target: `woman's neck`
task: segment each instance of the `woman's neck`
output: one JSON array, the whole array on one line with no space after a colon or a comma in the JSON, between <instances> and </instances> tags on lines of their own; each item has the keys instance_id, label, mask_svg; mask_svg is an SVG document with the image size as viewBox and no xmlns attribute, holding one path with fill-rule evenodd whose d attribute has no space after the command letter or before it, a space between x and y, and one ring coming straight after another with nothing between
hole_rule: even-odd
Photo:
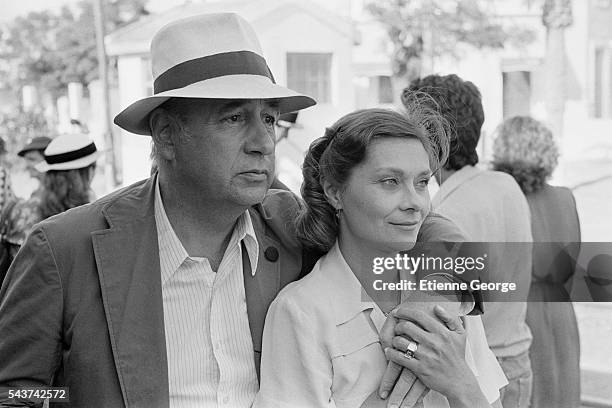
<instances>
[{"instance_id":1,"label":"woman's neck","mask_svg":"<svg viewBox=\"0 0 612 408\"><path fill-rule=\"evenodd\" d=\"M385 251L371 246L370 243L355 239L349 234L343 234L341 233L338 240L339 248L346 262L370 298L375 301L384 313L387 313L401 302L401 291L377 290L374 287L374 281L379 280L389 283L399 281L399 274L397 268L393 267L380 273L374 273L374 259L396 258L396 251Z\"/></svg>"}]
</instances>

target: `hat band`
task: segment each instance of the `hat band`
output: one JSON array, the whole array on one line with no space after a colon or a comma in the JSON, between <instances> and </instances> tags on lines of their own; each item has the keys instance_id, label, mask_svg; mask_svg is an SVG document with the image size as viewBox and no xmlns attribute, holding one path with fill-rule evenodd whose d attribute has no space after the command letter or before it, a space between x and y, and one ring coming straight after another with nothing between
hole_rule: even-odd
<instances>
[{"instance_id":1,"label":"hat band","mask_svg":"<svg viewBox=\"0 0 612 408\"><path fill-rule=\"evenodd\" d=\"M92 143L82 148L77 150L59 154L51 155L44 155L45 160L48 164L52 164L63 163L79 159L87 156L96 152L97 150L95 145L92 141Z\"/></svg>"},{"instance_id":2,"label":"hat band","mask_svg":"<svg viewBox=\"0 0 612 408\"><path fill-rule=\"evenodd\" d=\"M274 78L263 57L251 51L235 51L231 52L221 53L189 60L181 63L170 68L157 77L154 82L154 95L169 90L181 88L200 81L223 76L244 74L259 75L267 77L275 84Z\"/></svg>"}]
</instances>

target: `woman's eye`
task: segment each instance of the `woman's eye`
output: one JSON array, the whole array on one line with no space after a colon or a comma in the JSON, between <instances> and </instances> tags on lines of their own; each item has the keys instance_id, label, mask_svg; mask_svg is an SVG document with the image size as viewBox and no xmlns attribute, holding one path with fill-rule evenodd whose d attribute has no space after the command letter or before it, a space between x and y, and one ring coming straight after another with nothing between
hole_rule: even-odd
<instances>
[{"instance_id":1,"label":"woman's eye","mask_svg":"<svg viewBox=\"0 0 612 408\"><path fill-rule=\"evenodd\" d=\"M423 179L418 182L418 185L423 187L427 187L430 181L430 178L426 178L428 179Z\"/></svg>"}]
</instances>

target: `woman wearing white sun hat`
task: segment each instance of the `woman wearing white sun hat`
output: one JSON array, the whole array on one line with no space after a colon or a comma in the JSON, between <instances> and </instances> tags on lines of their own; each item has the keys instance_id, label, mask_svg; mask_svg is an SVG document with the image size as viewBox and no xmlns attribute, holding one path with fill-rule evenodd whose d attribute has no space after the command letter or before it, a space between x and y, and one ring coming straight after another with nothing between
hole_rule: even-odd
<instances>
[{"instance_id":1,"label":"woman wearing white sun hat","mask_svg":"<svg viewBox=\"0 0 612 408\"><path fill-rule=\"evenodd\" d=\"M6 239L12 246L11 251L13 258L28 234L36 223L49 217L89 202L94 198L90 187L95 173L96 162L101 153L97 149L94 142L86 136L81 134L65 134L57 137L51 141L44 152L44 161L39 163L35 166L38 171L44 174L42 182L42 194L31 197L16 204L9 218L9 227Z\"/></svg>"}]
</instances>

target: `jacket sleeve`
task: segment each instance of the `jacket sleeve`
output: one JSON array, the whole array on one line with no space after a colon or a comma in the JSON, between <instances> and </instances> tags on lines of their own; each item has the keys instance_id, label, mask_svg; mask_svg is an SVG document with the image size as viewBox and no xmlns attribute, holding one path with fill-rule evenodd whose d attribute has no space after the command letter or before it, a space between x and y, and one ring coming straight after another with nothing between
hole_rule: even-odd
<instances>
[{"instance_id":1,"label":"jacket sleeve","mask_svg":"<svg viewBox=\"0 0 612 408\"><path fill-rule=\"evenodd\" d=\"M470 237L451 220L435 212L431 212L424 221L417 237L417 243L422 245L426 243L442 243L456 244L453 250L455 257L465 256L469 256L474 258L486 253L486 244L470 242ZM464 295L474 298L474 307L469 314L472 315L484 314L484 305L482 291L469 289ZM454 274L456 278L469 284L471 280L480 278L478 271L473 271L460 274ZM438 244L433 244L436 250L446 251L445 246L435 246Z\"/></svg>"},{"instance_id":2,"label":"jacket sleeve","mask_svg":"<svg viewBox=\"0 0 612 408\"><path fill-rule=\"evenodd\" d=\"M51 385L55 373L61 362L63 299L61 281L52 251L43 230L36 227L28 238L10 267L0 292L0 407L13 406L17 401L8 399L8 389L39 387ZM19 400L22 404L35 405L35 401L27 401Z\"/></svg>"}]
</instances>

